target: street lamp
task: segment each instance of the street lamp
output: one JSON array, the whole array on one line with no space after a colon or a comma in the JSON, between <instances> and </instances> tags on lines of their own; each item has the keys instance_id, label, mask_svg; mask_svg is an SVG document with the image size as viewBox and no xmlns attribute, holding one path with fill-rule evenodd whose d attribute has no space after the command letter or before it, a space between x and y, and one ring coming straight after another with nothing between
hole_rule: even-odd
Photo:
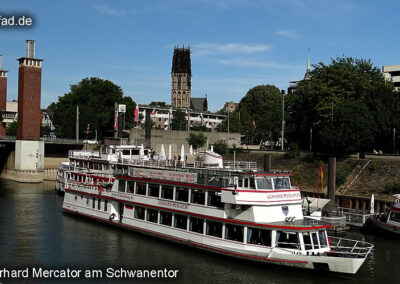
<instances>
[{"instance_id":1,"label":"street lamp","mask_svg":"<svg viewBox=\"0 0 400 284\"><path fill-rule=\"evenodd\" d=\"M284 100L285 90L281 90L282 98L282 129L281 140L282 138L281 143L281 150L284 151L284 129L285 125L284 114L284 107L285 103Z\"/></svg>"}]
</instances>

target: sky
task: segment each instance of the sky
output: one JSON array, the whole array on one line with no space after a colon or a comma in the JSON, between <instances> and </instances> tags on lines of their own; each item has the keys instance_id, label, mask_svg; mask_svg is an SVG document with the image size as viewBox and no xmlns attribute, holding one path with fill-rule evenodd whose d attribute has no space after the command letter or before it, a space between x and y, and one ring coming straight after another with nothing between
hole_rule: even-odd
<instances>
[{"instance_id":1,"label":"sky","mask_svg":"<svg viewBox=\"0 0 400 284\"><path fill-rule=\"evenodd\" d=\"M25 56L25 39L36 39L36 57L44 60L42 74L42 109L70 91L70 86L87 77L97 77L110 80L121 87L125 96L130 96L138 104L147 104L153 101L164 101L171 104L171 71L174 46L190 46L192 73L192 97L207 97L210 111L217 111L228 101L239 102L249 89L260 84L270 84L286 90L290 81L301 80L306 72L308 48L310 50L311 64L322 62L329 64L330 60L338 56L349 56L371 60L375 66L400 64L398 16L400 1L344 0L191 0L103 1L64 1L36 0L22 1L0 0L0 14L4 19L13 15L31 17L32 25L28 27L10 27L0 26L0 52L3 56L3 69L8 70L8 100L17 99L18 65L16 59Z\"/></svg>"}]
</instances>

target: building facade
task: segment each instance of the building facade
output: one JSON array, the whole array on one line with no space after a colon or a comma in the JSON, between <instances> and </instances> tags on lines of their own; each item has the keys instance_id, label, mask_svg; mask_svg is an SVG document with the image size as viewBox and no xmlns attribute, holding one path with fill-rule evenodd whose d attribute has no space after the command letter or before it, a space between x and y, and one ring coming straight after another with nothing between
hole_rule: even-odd
<instances>
[{"instance_id":1,"label":"building facade","mask_svg":"<svg viewBox=\"0 0 400 284\"><path fill-rule=\"evenodd\" d=\"M192 128L197 125L198 126L205 126L213 132L218 125L227 117L224 115L208 112L202 112L187 110L181 110L185 112L186 123L183 125L181 130L187 130ZM144 118L140 121L143 125L145 122L146 112L150 111L150 116L155 128L157 129L170 130L172 122L176 109L170 108L147 106L149 105L139 105L139 114Z\"/></svg>"},{"instance_id":2,"label":"building facade","mask_svg":"<svg viewBox=\"0 0 400 284\"><path fill-rule=\"evenodd\" d=\"M383 66L382 69L385 79L390 81L393 82L395 89L398 90L400 89L400 65L392 65L388 66Z\"/></svg>"},{"instance_id":3,"label":"building facade","mask_svg":"<svg viewBox=\"0 0 400 284\"><path fill-rule=\"evenodd\" d=\"M0 54L0 136L5 136L5 126L3 123L4 117L4 113L6 110L7 89L7 71L2 69L2 64L1 59L2 61L2 57Z\"/></svg>"},{"instance_id":4,"label":"building facade","mask_svg":"<svg viewBox=\"0 0 400 284\"><path fill-rule=\"evenodd\" d=\"M175 47L174 51L171 76L172 76L171 105L175 108L190 108L191 88L191 69L190 48L181 47L183 48Z\"/></svg>"}]
</instances>

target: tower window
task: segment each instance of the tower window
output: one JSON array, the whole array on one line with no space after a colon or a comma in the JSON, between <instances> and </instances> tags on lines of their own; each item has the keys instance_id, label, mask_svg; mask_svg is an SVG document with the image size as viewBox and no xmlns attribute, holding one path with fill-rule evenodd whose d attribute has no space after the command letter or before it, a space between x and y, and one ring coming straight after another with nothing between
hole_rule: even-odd
<instances>
[{"instance_id":1,"label":"tower window","mask_svg":"<svg viewBox=\"0 0 400 284\"><path fill-rule=\"evenodd\" d=\"M180 90L181 88L181 75L178 75L178 84L177 89Z\"/></svg>"}]
</instances>

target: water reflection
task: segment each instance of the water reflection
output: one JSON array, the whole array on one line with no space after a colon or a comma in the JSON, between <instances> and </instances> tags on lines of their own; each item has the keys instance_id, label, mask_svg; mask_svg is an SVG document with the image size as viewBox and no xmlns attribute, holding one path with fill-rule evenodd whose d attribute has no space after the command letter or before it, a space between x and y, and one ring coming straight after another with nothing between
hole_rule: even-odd
<instances>
[{"instance_id":1,"label":"water reflection","mask_svg":"<svg viewBox=\"0 0 400 284\"><path fill-rule=\"evenodd\" d=\"M83 269L92 268L123 267L131 269L145 268L164 269L162 268L180 269L179 282L211 283L280 283L284 282L313 283L349 283L362 282L366 283L383 282L400 282L400 278L397 273L400 268L399 256L400 248L398 241L378 236L368 235L357 231L348 233L347 238L363 239L376 245L372 254L356 276L345 280L324 275L317 275L309 271L295 270L272 265L257 264L214 255L163 241L82 218L61 213L62 198L53 192L53 184L22 184L0 180L0 267L43 266L47 268L74 268Z\"/></svg>"}]
</instances>

